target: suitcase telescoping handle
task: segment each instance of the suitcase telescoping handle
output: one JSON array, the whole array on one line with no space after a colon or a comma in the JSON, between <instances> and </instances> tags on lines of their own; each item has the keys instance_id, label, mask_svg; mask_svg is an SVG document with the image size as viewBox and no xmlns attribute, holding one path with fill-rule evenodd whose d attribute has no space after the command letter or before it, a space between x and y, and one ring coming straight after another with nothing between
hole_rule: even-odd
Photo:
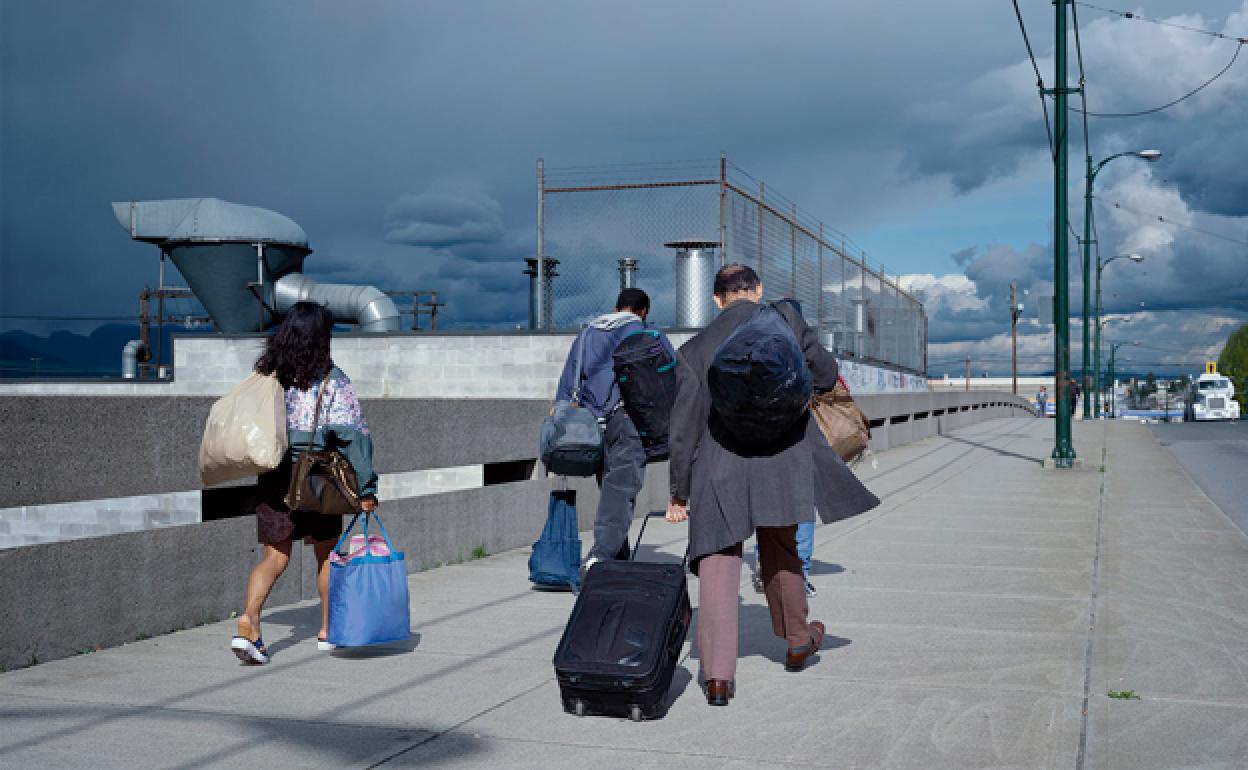
<instances>
[{"instance_id":1,"label":"suitcase telescoping handle","mask_svg":"<svg viewBox=\"0 0 1248 770\"><path fill-rule=\"evenodd\" d=\"M665 512L652 512L646 514L638 534L637 541L630 558L635 561L637 557L646 527L650 519L658 517L665 517ZM686 566L688 558L688 549L687 547L681 562L682 568Z\"/></svg>"}]
</instances>

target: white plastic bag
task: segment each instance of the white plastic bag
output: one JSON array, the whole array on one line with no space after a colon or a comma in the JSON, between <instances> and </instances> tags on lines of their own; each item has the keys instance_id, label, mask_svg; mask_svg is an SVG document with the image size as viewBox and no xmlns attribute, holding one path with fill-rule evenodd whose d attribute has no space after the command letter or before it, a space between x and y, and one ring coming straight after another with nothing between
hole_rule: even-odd
<instances>
[{"instance_id":1,"label":"white plastic bag","mask_svg":"<svg viewBox=\"0 0 1248 770\"><path fill-rule=\"evenodd\" d=\"M206 424L199 455L200 477L205 487L228 481L257 475L275 469L280 465L288 447L284 391L276 377L254 373L212 405Z\"/></svg>"}]
</instances>

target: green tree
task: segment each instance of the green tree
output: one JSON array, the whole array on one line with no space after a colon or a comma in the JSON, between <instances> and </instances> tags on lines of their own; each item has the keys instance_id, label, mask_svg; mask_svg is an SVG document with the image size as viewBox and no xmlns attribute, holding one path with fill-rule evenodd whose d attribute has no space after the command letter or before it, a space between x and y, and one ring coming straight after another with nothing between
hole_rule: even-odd
<instances>
[{"instance_id":1,"label":"green tree","mask_svg":"<svg viewBox=\"0 0 1248 770\"><path fill-rule=\"evenodd\" d=\"M1248 387L1248 322L1231 333L1218 360L1218 366L1219 372L1231 378L1234 382L1236 393L1235 398L1240 403L1241 415L1248 414L1248 396L1245 392Z\"/></svg>"}]
</instances>

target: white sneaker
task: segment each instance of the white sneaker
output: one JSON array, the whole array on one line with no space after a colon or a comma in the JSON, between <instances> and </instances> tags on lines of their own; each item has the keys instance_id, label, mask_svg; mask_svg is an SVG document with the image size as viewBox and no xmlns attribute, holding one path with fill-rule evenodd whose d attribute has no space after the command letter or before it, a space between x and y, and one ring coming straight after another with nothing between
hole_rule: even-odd
<instances>
[{"instance_id":1,"label":"white sneaker","mask_svg":"<svg viewBox=\"0 0 1248 770\"><path fill-rule=\"evenodd\" d=\"M599 557L590 556L581 566L579 572L579 576L582 583L583 583L587 573L593 565L601 561Z\"/></svg>"},{"instance_id":2,"label":"white sneaker","mask_svg":"<svg viewBox=\"0 0 1248 770\"><path fill-rule=\"evenodd\" d=\"M317 639L317 647L318 651L326 652L335 650L339 646L325 640Z\"/></svg>"},{"instance_id":3,"label":"white sneaker","mask_svg":"<svg viewBox=\"0 0 1248 770\"><path fill-rule=\"evenodd\" d=\"M813 597L817 595L817 590L809 580L805 580L805 591L807 597Z\"/></svg>"}]
</instances>

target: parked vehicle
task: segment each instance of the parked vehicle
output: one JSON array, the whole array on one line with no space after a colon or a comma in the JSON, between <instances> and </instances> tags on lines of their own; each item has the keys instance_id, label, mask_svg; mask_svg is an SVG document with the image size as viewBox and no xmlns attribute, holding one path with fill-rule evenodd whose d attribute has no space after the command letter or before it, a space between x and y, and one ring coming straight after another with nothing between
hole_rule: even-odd
<instances>
[{"instance_id":1,"label":"parked vehicle","mask_svg":"<svg viewBox=\"0 0 1248 770\"><path fill-rule=\"evenodd\" d=\"M1192 421L1236 420L1240 419L1240 407L1233 397L1235 392L1233 383L1230 378L1216 372L1216 364L1209 362L1206 366L1206 372L1202 374L1193 382L1189 395L1185 418Z\"/></svg>"}]
</instances>

